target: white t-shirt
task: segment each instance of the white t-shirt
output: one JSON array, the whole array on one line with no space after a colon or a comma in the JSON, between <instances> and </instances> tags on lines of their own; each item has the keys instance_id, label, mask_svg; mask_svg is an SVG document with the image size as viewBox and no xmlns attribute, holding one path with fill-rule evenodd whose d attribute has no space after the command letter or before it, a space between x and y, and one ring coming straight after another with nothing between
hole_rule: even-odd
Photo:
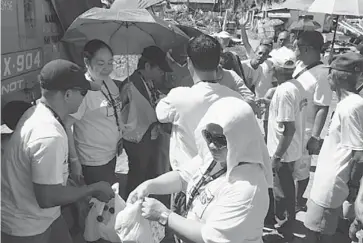
<instances>
[{"instance_id":1,"label":"white t-shirt","mask_svg":"<svg viewBox=\"0 0 363 243\"><path fill-rule=\"evenodd\" d=\"M117 150L117 144L123 134L121 133L123 124L121 119L122 101L119 93L119 89L112 79L106 79L105 82L115 102L115 107L117 111L121 131L119 131L116 123L114 109L110 99L109 93L105 85L102 84L101 91L89 91L83 100L77 112L77 113L71 115L77 120L74 125L74 137L76 150L81 164L91 166L99 166L107 164L112 159L116 156Z\"/></svg>"},{"instance_id":2,"label":"white t-shirt","mask_svg":"<svg viewBox=\"0 0 363 243\"><path fill-rule=\"evenodd\" d=\"M256 87L263 78L263 70L261 65L259 65L257 69L254 69L251 65L251 60L249 59L247 60L241 61L241 64L243 69L244 75L246 79L245 82L249 88L250 87L254 86Z\"/></svg>"},{"instance_id":3,"label":"white t-shirt","mask_svg":"<svg viewBox=\"0 0 363 243\"><path fill-rule=\"evenodd\" d=\"M268 128L267 145L270 156L274 155L278 146L279 142L283 136L284 127L282 122L294 122L296 130L290 145L282 157L282 162L292 162L301 158L302 154L302 149L304 126L304 108L307 102L304 89L296 80L290 80L283 83L277 87L270 104L269 111Z\"/></svg>"},{"instance_id":4,"label":"white t-shirt","mask_svg":"<svg viewBox=\"0 0 363 243\"><path fill-rule=\"evenodd\" d=\"M199 195L194 198L191 208L186 218L203 223L201 231L204 242L211 243L229 242L244 243L262 243L262 234L264 221L268 208L268 193L266 180L261 166L254 164L247 164L233 168L227 180L226 173L199 189ZM200 177L205 170L201 169L205 164L201 161L195 159L178 171L183 179L183 190L190 190Z\"/></svg>"},{"instance_id":5,"label":"white t-shirt","mask_svg":"<svg viewBox=\"0 0 363 243\"><path fill-rule=\"evenodd\" d=\"M221 98L230 96L242 99L242 96L238 93L223 85L214 83L200 82L190 87L180 87L172 89L165 98L161 99L156 108L157 119L162 123L172 123L173 125L170 141L170 162L174 171L176 169L182 164L197 155L197 145L196 147L194 132L198 125L201 119L205 114L209 107L217 100Z\"/></svg>"},{"instance_id":6,"label":"white t-shirt","mask_svg":"<svg viewBox=\"0 0 363 243\"><path fill-rule=\"evenodd\" d=\"M307 100L308 102L306 110L306 130L310 131L313 127L315 120L316 113L316 109L315 105L322 106L330 106L332 98L332 92L328 80L328 69L322 65L318 65L302 73L297 79L303 86L307 93ZM299 73L303 69L302 62L299 62L294 72L293 77Z\"/></svg>"},{"instance_id":7,"label":"white t-shirt","mask_svg":"<svg viewBox=\"0 0 363 243\"><path fill-rule=\"evenodd\" d=\"M266 94L269 89L273 87L272 83L273 77L273 65L271 61L268 60L266 61L260 65L262 68L262 74L263 74L260 82L257 83L255 89L256 98L261 98L265 97Z\"/></svg>"},{"instance_id":8,"label":"white t-shirt","mask_svg":"<svg viewBox=\"0 0 363 243\"><path fill-rule=\"evenodd\" d=\"M21 118L9 142L1 163L2 168L1 187L2 185L1 206L2 217L1 224L1 230L7 234L18 236L31 236L43 233L60 215L60 206L44 209L40 208L35 197L33 183L52 185L61 184L65 185L68 177L68 143L67 136L62 126L54 117L50 110L40 103L36 106L29 109Z\"/></svg>"},{"instance_id":9,"label":"white t-shirt","mask_svg":"<svg viewBox=\"0 0 363 243\"><path fill-rule=\"evenodd\" d=\"M363 151L363 98L356 94L352 94L338 103L330 125L328 134L325 138L321 151L318 158L316 172L315 172L313 185L310 193L310 197L314 202L323 207L330 208L335 208L340 207L349 194L349 190L347 184L350 178L352 164L350 162L352 155L352 150Z\"/></svg>"}]
</instances>

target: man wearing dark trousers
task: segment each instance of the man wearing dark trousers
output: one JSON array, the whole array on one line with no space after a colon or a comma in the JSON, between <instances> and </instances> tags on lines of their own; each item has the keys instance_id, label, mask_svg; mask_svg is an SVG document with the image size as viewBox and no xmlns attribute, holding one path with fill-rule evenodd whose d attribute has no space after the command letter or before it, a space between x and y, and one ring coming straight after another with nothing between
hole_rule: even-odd
<instances>
[{"instance_id":1,"label":"man wearing dark trousers","mask_svg":"<svg viewBox=\"0 0 363 243\"><path fill-rule=\"evenodd\" d=\"M169 165L168 154L163 152L163 148L168 150L169 141L165 141L167 137L161 125L157 121L155 113L155 107L157 103L163 96L162 92L156 88L157 84L163 81L165 73L172 71L165 58L167 54L155 45L145 48L139 60L137 69L129 78L130 82L134 85L139 93L137 96L133 96L131 101L135 104L138 120L137 122L136 133L145 131L144 134L141 134L142 138L139 142L130 140L126 137L124 141L124 145L129 161L129 171L126 191L127 195L132 191L140 184L146 180L166 172L166 166L162 166L165 164ZM147 121L139 117L146 114L149 114ZM142 125L145 129L139 129Z\"/></svg>"}]
</instances>

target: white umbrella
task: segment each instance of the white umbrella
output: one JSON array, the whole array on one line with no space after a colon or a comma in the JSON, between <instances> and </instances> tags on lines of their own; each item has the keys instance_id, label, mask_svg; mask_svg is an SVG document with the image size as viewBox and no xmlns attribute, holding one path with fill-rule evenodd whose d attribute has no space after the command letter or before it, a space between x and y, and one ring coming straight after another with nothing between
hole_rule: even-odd
<instances>
[{"instance_id":1,"label":"white umbrella","mask_svg":"<svg viewBox=\"0 0 363 243\"><path fill-rule=\"evenodd\" d=\"M359 16L363 16L363 1L361 0L315 0L309 8L308 11L311 12L316 12L329 14L334 15L344 15Z\"/></svg>"},{"instance_id":2,"label":"white umbrella","mask_svg":"<svg viewBox=\"0 0 363 243\"><path fill-rule=\"evenodd\" d=\"M330 55L329 62L331 61L333 57L334 45L339 18L339 15L362 16L363 16L363 0L315 0L309 8L308 10L309 12L324 13L332 15L336 15L336 22L335 27L332 44Z\"/></svg>"}]
</instances>

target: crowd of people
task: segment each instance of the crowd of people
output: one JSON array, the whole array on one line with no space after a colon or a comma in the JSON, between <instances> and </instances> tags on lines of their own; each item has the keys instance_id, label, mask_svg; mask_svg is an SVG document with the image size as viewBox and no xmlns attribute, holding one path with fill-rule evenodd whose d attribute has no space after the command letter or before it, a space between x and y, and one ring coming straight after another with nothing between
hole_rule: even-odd
<instances>
[{"instance_id":1,"label":"crowd of people","mask_svg":"<svg viewBox=\"0 0 363 243\"><path fill-rule=\"evenodd\" d=\"M248 58L242 61L235 53L226 51L229 38L216 38L203 34L190 39L186 46L186 58L184 66L179 64L167 53L156 46L146 46L138 62L137 70L124 81L113 80L110 76L114 64L112 48L100 40L91 40L85 45L83 54L86 71L72 62L60 59L49 62L42 69L39 76L42 97L36 105L20 109L26 110L17 123L2 156L1 185L2 240L7 243L28 243L73 242L61 210L79 201L92 197L107 203L114 195L111 185L117 182L115 171L117 157L126 152L130 169L125 187L127 203L141 203L142 216L149 220L158 222L175 236L175 242L226 242L261 243L263 227L276 229L289 241L293 241L293 228L297 212L306 211L304 224L307 229L306 243L331 242L341 219L351 220L350 237L356 241L355 235L363 226L363 188L359 191L363 168L363 98L357 93L357 86L363 77L363 56L357 52L338 55L328 67L320 61L324 42L322 34L316 31L306 31L291 39L287 30L280 33L276 45L271 39L262 39L256 50L252 49L245 30L246 20L241 19L242 35ZM185 70L189 71L190 84L167 89L168 74ZM328 115L335 92L338 104L330 120ZM316 171L312 171L312 155L318 155ZM328 134L323 138L322 129L329 122ZM356 200L355 214L350 214Z\"/></svg>"}]
</instances>

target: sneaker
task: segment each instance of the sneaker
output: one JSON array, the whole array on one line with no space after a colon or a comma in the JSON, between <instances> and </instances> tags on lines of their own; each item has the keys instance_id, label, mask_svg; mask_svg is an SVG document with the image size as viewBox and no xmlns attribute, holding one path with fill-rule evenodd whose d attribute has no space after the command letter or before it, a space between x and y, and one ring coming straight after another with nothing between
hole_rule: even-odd
<instances>
[{"instance_id":1,"label":"sneaker","mask_svg":"<svg viewBox=\"0 0 363 243\"><path fill-rule=\"evenodd\" d=\"M286 215L284 219L280 219L276 216L275 215L276 224L274 226L276 229L281 228L288 220L287 216Z\"/></svg>"},{"instance_id":2,"label":"sneaker","mask_svg":"<svg viewBox=\"0 0 363 243\"><path fill-rule=\"evenodd\" d=\"M268 217L268 219L266 216L264 223L264 229L263 227L264 232L271 232L275 230L276 230L274 226L276 223L275 218L273 215L272 217Z\"/></svg>"},{"instance_id":3,"label":"sneaker","mask_svg":"<svg viewBox=\"0 0 363 243\"><path fill-rule=\"evenodd\" d=\"M306 212L307 210L307 206L305 205L296 205L295 210L296 213L301 212Z\"/></svg>"}]
</instances>

